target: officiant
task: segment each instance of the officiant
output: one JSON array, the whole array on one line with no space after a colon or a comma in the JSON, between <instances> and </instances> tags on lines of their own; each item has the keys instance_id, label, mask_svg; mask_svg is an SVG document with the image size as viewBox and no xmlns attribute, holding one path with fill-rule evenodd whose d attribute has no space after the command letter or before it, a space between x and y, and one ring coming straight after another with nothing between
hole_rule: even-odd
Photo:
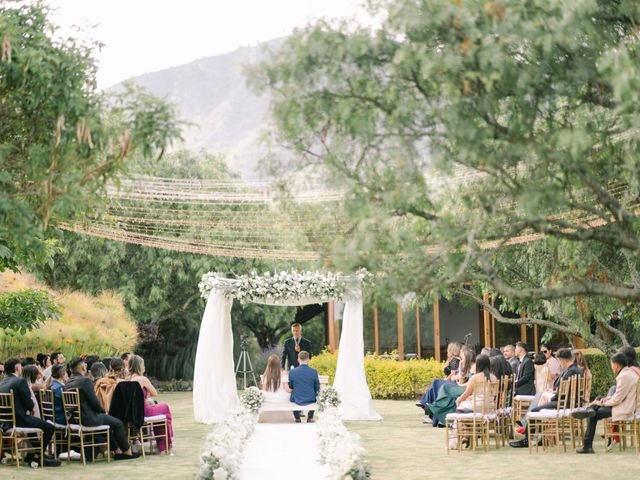
<instances>
[{"instance_id":1,"label":"officiant","mask_svg":"<svg viewBox=\"0 0 640 480\"><path fill-rule=\"evenodd\" d=\"M291 327L292 337L286 340L284 344L284 348L281 357L281 366L283 370L293 368L299 366L298 357L299 352L304 351L309 352L309 356L311 357L311 342L308 340L302 337L302 327L300 323L294 323Z\"/></svg>"}]
</instances>

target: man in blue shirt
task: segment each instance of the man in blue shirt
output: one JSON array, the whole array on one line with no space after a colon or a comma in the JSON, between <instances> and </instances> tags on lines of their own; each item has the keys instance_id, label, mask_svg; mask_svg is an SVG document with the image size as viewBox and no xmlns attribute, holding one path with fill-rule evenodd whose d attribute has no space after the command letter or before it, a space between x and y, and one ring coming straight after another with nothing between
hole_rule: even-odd
<instances>
[{"instance_id":1,"label":"man in blue shirt","mask_svg":"<svg viewBox=\"0 0 640 480\"><path fill-rule=\"evenodd\" d=\"M308 366L310 356L308 352L303 350L299 352L298 357L299 366L293 369L289 372L288 383L288 389L285 385L286 390L291 393L290 401L298 405L303 406L311 404L316 402L316 396L320 387L318 371ZM308 411L307 423L313 423L314 410ZM300 415L300 411L293 411L296 423L301 423Z\"/></svg>"}]
</instances>

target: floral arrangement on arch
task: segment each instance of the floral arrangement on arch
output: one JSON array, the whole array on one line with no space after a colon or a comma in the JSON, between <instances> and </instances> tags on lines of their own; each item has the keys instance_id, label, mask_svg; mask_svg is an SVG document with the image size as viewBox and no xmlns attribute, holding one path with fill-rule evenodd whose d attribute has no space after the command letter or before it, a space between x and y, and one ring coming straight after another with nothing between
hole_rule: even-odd
<instances>
[{"instance_id":1,"label":"floral arrangement on arch","mask_svg":"<svg viewBox=\"0 0 640 480\"><path fill-rule=\"evenodd\" d=\"M240 402L243 407L250 412L254 414L258 413L262 405L263 399L263 394L256 386L252 386L245 389L244 391L240 396Z\"/></svg>"},{"instance_id":2,"label":"floral arrangement on arch","mask_svg":"<svg viewBox=\"0 0 640 480\"><path fill-rule=\"evenodd\" d=\"M308 298L323 300L336 299L343 299L349 295L349 291L355 284L359 284L371 274L363 269L352 275L346 275L339 273L312 271L267 272L260 276L255 270L247 275L243 275L233 279L224 278L220 273L212 272L204 274L198 286L203 298L207 298L212 289L223 289L227 298L236 298L242 303L267 299L274 301L297 300Z\"/></svg>"},{"instance_id":3,"label":"floral arrangement on arch","mask_svg":"<svg viewBox=\"0 0 640 480\"><path fill-rule=\"evenodd\" d=\"M327 386L320 391L317 397L317 402L319 411L322 412L329 408L336 408L340 405L341 401L338 393L336 389L332 386Z\"/></svg>"}]
</instances>

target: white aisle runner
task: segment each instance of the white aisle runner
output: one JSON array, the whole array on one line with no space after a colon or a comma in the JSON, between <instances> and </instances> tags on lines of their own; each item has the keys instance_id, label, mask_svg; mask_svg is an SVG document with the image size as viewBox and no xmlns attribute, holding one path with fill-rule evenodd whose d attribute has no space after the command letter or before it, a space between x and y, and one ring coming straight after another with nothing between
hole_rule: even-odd
<instances>
[{"instance_id":1,"label":"white aisle runner","mask_svg":"<svg viewBox=\"0 0 640 480\"><path fill-rule=\"evenodd\" d=\"M326 480L330 474L328 468L318 462L318 450L316 440L316 424L257 424L255 431L250 438L244 452L239 476L240 480L278 480L289 477L297 472L305 480Z\"/></svg>"}]
</instances>

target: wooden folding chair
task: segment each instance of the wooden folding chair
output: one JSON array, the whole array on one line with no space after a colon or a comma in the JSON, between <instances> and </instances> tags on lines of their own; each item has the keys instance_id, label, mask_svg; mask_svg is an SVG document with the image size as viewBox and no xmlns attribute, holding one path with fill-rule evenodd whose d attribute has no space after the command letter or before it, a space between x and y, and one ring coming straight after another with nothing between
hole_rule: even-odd
<instances>
[{"instance_id":1,"label":"wooden folding chair","mask_svg":"<svg viewBox=\"0 0 640 480\"><path fill-rule=\"evenodd\" d=\"M106 447L105 453L107 458L107 462L110 462L110 426L104 425L89 427L82 424L80 401L80 396L78 390L62 391L62 397L65 416L68 420L68 435L67 439L68 451L71 451L72 446L77 446L80 450L83 466L86 465L86 456L85 447L91 448L91 462L95 462L95 447ZM103 434L106 438L104 441L100 438ZM70 455L67 455L67 462L70 462ZM74 438L78 439L74 442Z\"/></svg>"},{"instance_id":2,"label":"wooden folding chair","mask_svg":"<svg viewBox=\"0 0 640 480\"><path fill-rule=\"evenodd\" d=\"M10 452L16 463L19 468L22 454L35 453L39 454L41 468L44 460L43 452L43 439L44 431L38 428L20 427L16 426L16 421L13 389L8 393L0 393L0 425L5 424L10 426L8 430L4 431L0 427L0 446L4 444L4 439L8 440Z\"/></svg>"},{"instance_id":3,"label":"wooden folding chair","mask_svg":"<svg viewBox=\"0 0 640 480\"><path fill-rule=\"evenodd\" d=\"M571 415L568 406L570 401L571 379L561 380L557 392L558 399L556 409L543 410L536 412L530 412L526 415L528 430L528 435L529 453L531 453L533 444L536 446L536 453L538 450L538 435L542 436L542 445L544 451L551 443L555 443L559 453L561 442L566 452L565 427L565 418Z\"/></svg>"},{"instance_id":4,"label":"wooden folding chair","mask_svg":"<svg viewBox=\"0 0 640 480\"><path fill-rule=\"evenodd\" d=\"M499 391L497 405L497 429L496 434L500 436L502 446L505 446L511 434L512 418L512 411L509 404L512 397L512 391L511 391L513 376L505 375L500 380Z\"/></svg>"}]
</instances>

